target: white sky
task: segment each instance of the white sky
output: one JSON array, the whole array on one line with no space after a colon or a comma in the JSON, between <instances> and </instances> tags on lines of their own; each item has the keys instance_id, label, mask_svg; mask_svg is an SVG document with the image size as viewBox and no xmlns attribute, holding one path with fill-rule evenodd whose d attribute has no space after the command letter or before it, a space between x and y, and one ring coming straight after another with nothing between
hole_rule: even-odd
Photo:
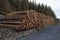
<instances>
[{"instance_id":1,"label":"white sky","mask_svg":"<svg viewBox=\"0 0 60 40\"><path fill-rule=\"evenodd\" d=\"M36 4L37 3L43 4L42 3L45 5L49 5L48 6L52 7L53 11L54 11L57 18L60 18L60 9L59 11L60 7L59 3L60 5L60 0L36 0ZM30 0L32 1L34 0Z\"/></svg>"}]
</instances>

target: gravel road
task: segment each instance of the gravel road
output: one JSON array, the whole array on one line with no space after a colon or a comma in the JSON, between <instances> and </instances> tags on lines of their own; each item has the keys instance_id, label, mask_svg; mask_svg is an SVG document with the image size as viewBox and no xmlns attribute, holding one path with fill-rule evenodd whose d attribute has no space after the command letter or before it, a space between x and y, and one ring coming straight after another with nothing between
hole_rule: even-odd
<instances>
[{"instance_id":1,"label":"gravel road","mask_svg":"<svg viewBox=\"0 0 60 40\"><path fill-rule=\"evenodd\" d=\"M16 31L10 28L0 28L0 40L26 40L24 39L32 34L37 32L36 29L34 29L23 31Z\"/></svg>"},{"instance_id":2,"label":"gravel road","mask_svg":"<svg viewBox=\"0 0 60 40\"><path fill-rule=\"evenodd\" d=\"M0 40L60 40L60 25L51 25L53 26L49 26L49 28L48 28L43 31L37 31L34 29L26 31L23 31L17 32L12 29L8 28L0 28Z\"/></svg>"},{"instance_id":3,"label":"gravel road","mask_svg":"<svg viewBox=\"0 0 60 40\"><path fill-rule=\"evenodd\" d=\"M51 26L47 29L41 32L37 32L37 33L31 35L24 40L60 40L60 25L54 25L56 26Z\"/></svg>"}]
</instances>

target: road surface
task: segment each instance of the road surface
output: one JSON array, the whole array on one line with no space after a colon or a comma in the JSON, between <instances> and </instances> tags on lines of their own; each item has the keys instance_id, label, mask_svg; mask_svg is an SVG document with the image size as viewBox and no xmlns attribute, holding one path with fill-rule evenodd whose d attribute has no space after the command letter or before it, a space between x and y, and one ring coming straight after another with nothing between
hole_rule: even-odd
<instances>
[{"instance_id":1,"label":"road surface","mask_svg":"<svg viewBox=\"0 0 60 40\"><path fill-rule=\"evenodd\" d=\"M41 32L35 33L34 33L31 35L25 38L24 40L60 40L60 25L54 25L52 26L51 26L47 29Z\"/></svg>"}]
</instances>

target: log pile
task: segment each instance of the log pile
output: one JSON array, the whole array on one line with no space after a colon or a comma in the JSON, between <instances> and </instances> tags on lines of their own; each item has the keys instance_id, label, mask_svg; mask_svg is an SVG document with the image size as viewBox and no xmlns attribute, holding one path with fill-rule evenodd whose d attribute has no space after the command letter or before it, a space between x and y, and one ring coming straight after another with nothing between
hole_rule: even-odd
<instances>
[{"instance_id":1,"label":"log pile","mask_svg":"<svg viewBox=\"0 0 60 40\"><path fill-rule=\"evenodd\" d=\"M54 23L54 19L48 16L46 16L43 14L37 12L33 10L30 10L26 11L22 11L20 12L16 11L9 13L5 16L5 19L2 19L0 22L0 26L4 26L3 25L6 27L10 27L16 30L24 30L34 28L45 28L49 25Z\"/></svg>"}]
</instances>

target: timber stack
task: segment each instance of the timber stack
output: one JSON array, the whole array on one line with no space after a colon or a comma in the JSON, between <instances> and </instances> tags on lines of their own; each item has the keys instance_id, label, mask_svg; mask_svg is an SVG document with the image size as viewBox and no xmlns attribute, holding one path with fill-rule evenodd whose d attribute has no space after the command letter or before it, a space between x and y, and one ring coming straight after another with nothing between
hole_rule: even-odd
<instances>
[{"instance_id":1,"label":"timber stack","mask_svg":"<svg viewBox=\"0 0 60 40\"><path fill-rule=\"evenodd\" d=\"M33 28L39 28L44 29L42 28L47 28L47 26L53 24L54 23L54 19L51 17L45 15L41 13L39 13L34 10L28 10L26 11L16 11L9 13L5 15L4 19L0 19L0 27L7 27L12 28L16 30L25 30Z\"/></svg>"}]
</instances>

